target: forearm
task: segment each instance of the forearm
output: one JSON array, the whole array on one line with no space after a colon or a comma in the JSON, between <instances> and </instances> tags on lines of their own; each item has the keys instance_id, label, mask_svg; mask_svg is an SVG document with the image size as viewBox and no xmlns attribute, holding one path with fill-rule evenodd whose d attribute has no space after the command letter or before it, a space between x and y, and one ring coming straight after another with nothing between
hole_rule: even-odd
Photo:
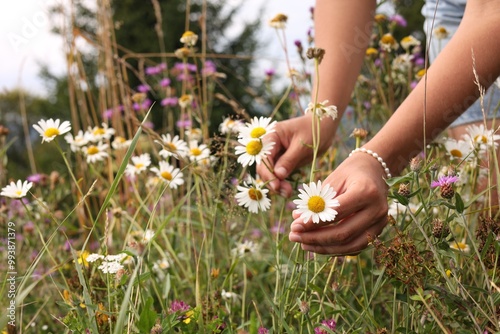
<instances>
[{"instance_id":1,"label":"forearm","mask_svg":"<svg viewBox=\"0 0 500 334\"><path fill-rule=\"evenodd\" d=\"M410 159L421 151L425 144L437 136L479 96L479 92L473 72L473 51L475 60L475 67L482 87L488 87L496 79L500 72L500 0L470 0L461 24L453 38L439 56L415 89L399 108L379 133L365 146L376 152L386 160L393 174L399 173L408 163Z\"/></svg>"},{"instance_id":2,"label":"forearm","mask_svg":"<svg viewBox=\"0 0 500 334\"><path fill-rule=\"evenodd\" d=\"M325 50L325 55L319 67L319 87L317 94L319 102L327 100L338 108L339 116L333 125L327 124L336 128L349 102L365 56L365 51L371 38L376 1L372 0L317 0L314 13L315 23L315 46ZM313 98L317 95L313 91Z\"/></svg>"}]
</instances>

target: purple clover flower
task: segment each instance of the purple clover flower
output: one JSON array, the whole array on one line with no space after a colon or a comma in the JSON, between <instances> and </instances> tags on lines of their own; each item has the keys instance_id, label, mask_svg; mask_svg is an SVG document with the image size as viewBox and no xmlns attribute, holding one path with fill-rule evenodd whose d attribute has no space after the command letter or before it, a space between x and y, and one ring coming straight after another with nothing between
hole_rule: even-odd
<instances>
[{"instance_id":1,"label":"purple clover flower","mask_svg":"<svg viewBox=\"0 0 500 334\"><path fill-rule=\"evenodd\" d=\"M178 104L178 98L176 97L165 97L161 102L161 106L177 106Z\"/></svg>"},{"instance_id":2,"label":"purple clover flower","mask_svg":"<svg viewBox=\"0 0 500 334\"><path fill-rule=\"evenodd\" d=\"M167 78L163 78L160 82L160 86L162 87L166 87L170 86L171 82L171 79Z\"/></svg>"},{"instance_id":3,"label":"purple clover flower","mask_svg":"<svg viewBox=\"0 0 500 334\"><path fill-rule=\"evenodd\" d=\"M452 184L458 181L460 177L456 176L441 176L437 179L439 180L432 181L431 186L431 188L441 187Z\"/></svg>"},{"instance_id":4,"label":"purple clover flower","mask_svg":"<svg viewBox=\"0 0 500 334\"><path fill-rule=\"evenodd\" d=\"M145 93L149 91L150 89L150 87L149 86L145 84L142 84L137 87L138 92Z\"/></svg>"},{"instance_id":5,"label":"purple clover flower","mask_svg":"<svg viewBox=\"0 0 500 334\"><path fill-rule=\"evenodd\" d=\"M181 312L185 312L189 310L191 308L188 304L183 301L178 300L174 300L170 305L168 312L171 313Z\"/></svg>"},{"instance_id":6,"label":"purple clover flower","mask_svg":"<svg viewBox=\"0 0 500 334\"><path fill-rule=\"evenodd\" d=\"M317 327L314 329L314 333L317 334L325 334L329 333L325 330L325 328L330 330L331 331L335 331L336 327L336 322L334 319L331 319L327 320L323 320L321 323L322 326Z\"/></svg>"},{"instance_id":7,"label":"purple clover flower","mask_svg":"<svg viewBox=\"0 0 500 334\"><path fill-rule=\"evenodd\" d=\"M267 328L263 327L259 327L258 332L258 334L268 334L269 332L269 330Z\"/></svg>"}]
</instances>

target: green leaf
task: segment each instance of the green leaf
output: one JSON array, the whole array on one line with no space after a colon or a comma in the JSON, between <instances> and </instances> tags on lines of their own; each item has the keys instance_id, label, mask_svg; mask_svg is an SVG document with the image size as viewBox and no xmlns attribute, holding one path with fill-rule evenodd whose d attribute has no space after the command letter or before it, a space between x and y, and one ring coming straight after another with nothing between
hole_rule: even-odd
<instances>
[{"instance_id":1,"label":"green leaf","mask_svg":"<svg viewBox=\"0 0 500 334\"><path fill-rule=\"evenodd\" d=\"M459 193L455 192L455 205L456 209L459 213L463 213L464 209L465 208L464 203Z\"/></svg>"},{"instance_id":2,"label":"green leaf","mask_svg":"<svg viewBox=\"0 0 500 334\"><path fill-rule=\"evenodd\" d=\"M409 202L408 198L405 197L395 192L393 192L389 197L393 198L394 199L398 201L401 205L408 206Z\"/></svg>"},{"instance_id":3,"label":"green leaf","mask_svg":"<svg viewBox=\"0 0 500 334\"><path fill-rule=\"evenodd\" d=\"M153 297L149 296L140 314L139 320L138 320L136 324L138 328L140 333L149 333L154 325L155 325L157 314L153 307Z\"/></svg>"},{"instance_id":4,"label":"green leaf","mask_svg":"<svg viewBox=\"0 0 500 334\"><path fill-rule=\"evenodd\" d=\"M406 183L410 182L413 178L413 172L411 172L403 176L395 177L386 180L386 184L390 187L394 186L395 184L402 183Z\"/></svg>"}]
</instances>

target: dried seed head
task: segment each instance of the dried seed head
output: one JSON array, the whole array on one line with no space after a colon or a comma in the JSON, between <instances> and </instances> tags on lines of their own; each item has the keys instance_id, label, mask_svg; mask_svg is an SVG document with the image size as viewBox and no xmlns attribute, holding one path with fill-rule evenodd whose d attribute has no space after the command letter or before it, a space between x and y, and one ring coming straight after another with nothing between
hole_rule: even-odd
<instances>
[{"instance_id":1,"label":"dried seed head","mask_svg":"<svg viewBox=\"0 0 500 334\"><path fill-rule=\"evenodd\" d=\"M403 183L399 185L398 194L405 197L409 197L410 193L411 195L410 185L407 183Z\"/></svg>"},{"instance_id":2,"label":"dried seed head","mask_svg":"<svg viewBox=\"0 0 500 334\"><path fill-rule=\"evenodd\" d=\"M306 53L307 58L312 59L317 59L318 63L322 63L321 62L325 54L325 50L324 49L313 47L315 48L309 48Z\"/></svg>"},{"instance_id":3,"label":"dried seed head","mask_svg":"<svg viewBox=\"0 0 500 334\"><path fill-rule=\"evenodd\" d=\"M351 136L358 139L363 140L367 137L368 133L367 130L360 128L355 128L352 133Z\"/></svg>"},{"instance_id":4,"label":"dried seed head","mask_svg":"<svg viewBox=\"0 0 500 334\"><path fill-rule=\"evenodd\" d=\"M432 234L435 238L440 239L446 238L449 235L450 231L449 227L444 225L444 223L439 219L437 218L432 221Z\"/></svg>"},{"instance_id":5,"label":"dried seed head","mask_svg":"<svg viewBox=\"0 0 500 334\"><path fill-rule=\"evenodd\" d=\"M417 173L421 170L422 164L422 159L418 157L415 157L411 159L410 164L410 170Z\"/></svg>"}]
</instances>

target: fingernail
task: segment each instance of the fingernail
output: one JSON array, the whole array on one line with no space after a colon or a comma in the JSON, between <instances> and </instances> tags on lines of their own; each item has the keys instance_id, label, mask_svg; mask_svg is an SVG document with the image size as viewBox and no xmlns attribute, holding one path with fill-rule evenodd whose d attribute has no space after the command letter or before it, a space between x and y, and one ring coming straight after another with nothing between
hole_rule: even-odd
<instances>
[{"instance_id":1,"label":"fingernail","mask_svg":"<svg viewBox=\"0 0 500 334\"><path fill-rule=\"evenodd\" d=\"M275 175L281 178L282 178L286 177L287 173L287 170L283 167L279 167L275 169Z\"/></svg>"},{"instance_id":2,"label":"fingernail","mask_svg":"<svg viewBox=\"0 0 500 334\"><path fill-rule=\"evenodd\" d=\"M302 241L301 236L298 234L292 232L292 233L289 234L289 240L293 242L296 242L301 243Z\"/></svg>"},{"instance_id":3,"label":"fingernail","mask_svg":"<svg viewBox=\"0 0 500 334\"><path fill-rule=\"evenodd\" d=\"M282 196L286 198L287 198L289 197L287 191L284 190L286 189L281 189L280 194Z\"/></svg>"}]
</instances>

